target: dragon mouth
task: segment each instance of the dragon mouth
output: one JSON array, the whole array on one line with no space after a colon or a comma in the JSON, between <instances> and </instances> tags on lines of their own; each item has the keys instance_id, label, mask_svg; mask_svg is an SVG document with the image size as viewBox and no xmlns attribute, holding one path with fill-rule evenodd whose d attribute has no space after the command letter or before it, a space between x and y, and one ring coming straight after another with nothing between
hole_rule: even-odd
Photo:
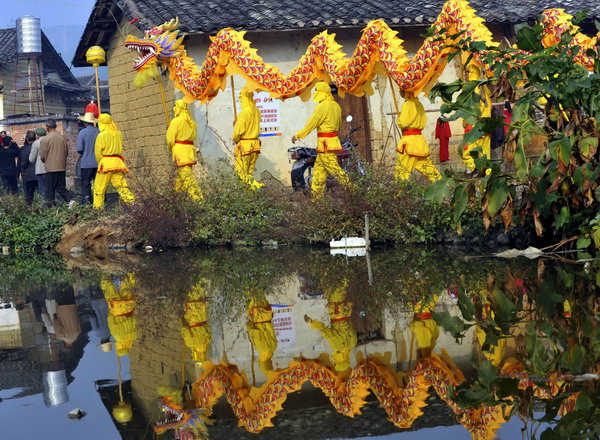
<instances>
[{"instance_id":1,"label":"dragon mouth","mask_svg":"<svg viewBox=\"0 0 600 440\"><path fill-rule=\"evenodd\" d=\"M167 418L165 420L155 423L155 429L159 430L163 430L171 428L179 424L184 418L183 412L175 411L166 408L162 410L166 413Z\"/></svg>"},{"instance_id":2,"label":"dragon mouth","mask_svg":"<svg viewBox=\"0 0 600 440\"><path fill-rule=\"evenodd\" d=\"M134 42L126 42L125 45L129 50L136 50L140 54L134 62L133 69L138 70L146 64L150 60L154 57L156 57L156 49L154 45L150 43Z\"/></svg>"}]
</instances>

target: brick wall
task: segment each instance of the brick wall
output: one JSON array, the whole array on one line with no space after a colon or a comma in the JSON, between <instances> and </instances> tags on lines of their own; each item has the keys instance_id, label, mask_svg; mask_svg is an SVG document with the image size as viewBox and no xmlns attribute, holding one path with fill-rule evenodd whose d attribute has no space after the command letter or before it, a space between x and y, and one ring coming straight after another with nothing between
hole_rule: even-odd
<instances>
[{"instance_id":1,"label":"brick wall","mask_svg":"<svg viewBox=\"0 0 600 440\"><path fill-rule=\"evenodd\" d=\"M124 47L124 39L120 33L115 33L107 52L111 109L113 118L118 128L123 132L124 140L124 155L128 166L131 172L129 176L130 184L135 187L156 179L163 179L173 174L173 168L171 158L165 144L166 122L159 87L154 78L141 89L136 89L133 85L135 73L132 67L133 62L137 55ZM162 80L165 90L167 107L171 113L174 103L175 95L171 81L163 76ZM142 33L135 28L131 33L141 39ZM122 26L128 25L123 21Z\"/></svg>"},{"instance_id":2,"label":"brick wall","mask_svg":"<svg viewBox=\"0 0 600 440\"><path fill-rule=\"evenodd\" d=\"M62 115L60 116L51 116L57 121L57 131L65 136L69 151L67 162L67 186L70 187L74 186L74 179L76 176L76 165L80 155L76 151L77 139L79 131L79 121L75 116ZM6 129L7 133L12 137L19 146L23 145L26 133L30 130L34 130L39 127L45 127L45 122L48 116L36 116L23 118L6 120L2 122Z\"/></svg>"}]
</instances>

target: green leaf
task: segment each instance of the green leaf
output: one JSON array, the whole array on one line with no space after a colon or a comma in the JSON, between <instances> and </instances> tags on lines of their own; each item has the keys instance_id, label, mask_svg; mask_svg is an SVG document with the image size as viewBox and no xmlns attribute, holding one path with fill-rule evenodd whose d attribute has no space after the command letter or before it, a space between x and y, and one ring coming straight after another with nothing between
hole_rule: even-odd
<instances>
[{"instance_id":1,"label":"green leaf","mask_svg":"<svg viewBox=\"0 0 600 440\"><path fill-rule=\"evenodd\" d=\"M464 322L459 317L450 315L449 311L445 311L441 312L433 312L432 316L436 323L441 326L444 330L452 335L456 340L460 339L464 337L464 333L467 328Z\"/></svg>"},{"instance_id":2,"label":"green leaf","mask_svg":"<svg viewBox=\"0 0 600 440\"><path fill-rule=\"evenodd\" d=\"M479 382L487 388L491 388L494 384L494 383L498 376L498 369L494 366L490 360L485 360L479 365L477 369Z\"/></svg>"},{"instance_id":3,"label":"green leaf","mask_svg":"<svg viewBox=\"0 0 600 440\"><path fill-rule=\"evenodd\" d=\"M527 26L523 26L518 30L517 35L517 47L522 50L526 51L537 52L543 50L543 46L536 33L531 27Z\"/></svg>"},{"instance_id":4,"label":"green leaf","mask_svg":"<svg viewBox=\"0 0 600 440\"><path fill-rule=\"evenodd\" d=\"M516 309L516 305L508 299L502 291L496 288L492 291L495 299L496 311L496 322L500 324L513 321L515 316Z\"/></svg>"},{"instance_id":5,"label":"green leaf","mask_svg":"<svg viewBox=\"0 0 600 440\"><path fill-rule=\"evenodd\" d=\"M510 193L506 179L498 178L493 180L487 193L489 200L488 211L489 215L493 217L498 211L507 199Z\"/></svg>"},{"instance_id":6,"label":"green leaf","mask_svg":"<svg viewBox=\"0 0 600 440\"><path fill-rule=\"evenodd\" d=\"M564 226L569 224L571 219L568 206L563 206L556 217L555 216L555 220L553 224L556 228L561 228Z\"/></svg>"},{"instance_id":7,"label":"green leaf","mask_svg":"<svg viewBox=\"0 0 600 440\"><path fill-rule=\"evenodd\" d=\"M462 293L458 296L458 300L457 304L460 310L463 317L466 321L471 321L474 319L475 311L475 306L470 296Z\"/></svg>"},{"instance_id":8,"label":"green leaf","mask_svg":"<svg viewBox=\"0 0 600 440\"><path fill-rule=\"evenodd\" d=\"M584 392L583 392L577 397L575 409L578 411L585 411L590 409L594 406L589 396Z\"/></svg>"},{"instance_id":9,"label":"green leaf","mask_svg":"<svg viewBox=\"0 0 600 440\"><path fill-rule=\"evenodd\" d=\"M466 184L458 186L455 190L452 205L454 213L454 223L457 224L460 220L460 218L464 211L467 205L468 199L468 195L466 191Z\"/></svg>"},{"instance_id":10,"label":"green leaf","mask_svg":"<svg viewBox=\"0 0 600 440\"><path fill-rule=\"evenodd\" d=\"M577 241L577 249L584 249L588 248L592 241L591 238L583 236L580 236Z\"/></svg>"}]
</instances>

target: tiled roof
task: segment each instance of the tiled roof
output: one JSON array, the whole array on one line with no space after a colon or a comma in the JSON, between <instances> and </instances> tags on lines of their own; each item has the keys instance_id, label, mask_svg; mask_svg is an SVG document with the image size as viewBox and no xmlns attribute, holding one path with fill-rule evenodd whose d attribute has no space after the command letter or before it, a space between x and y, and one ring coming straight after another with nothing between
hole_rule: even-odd
<instances>
[{"instance_id":1,"label":"tiled roof","mask_svg":"<svg viewBox=\"0 0 600 440\"><path fill-rule=\"evenodd\" d=\"M144 31L179 16L181 31L192 33L213 33L225 27L231 27L240 30L258 31L316 29L351 27L360 28L373 19L383 18L391 27L427 25L435 21L445 1L440 0L221 0L96 0L95 4L73 59L74 66L85 66L85 52L89 46L98 45L106 48L121 19L132 21L136 19L135 25ZM572 13L588 9L590 18L600 18L600 0L472 0L471 4L480 16L490 23L503 23L512 24L534 20L545 8L563 8Z\"/></svg>"},{"instance_id":2,"label":"tiled roof","mask_svg":"<svg viewBox=\"0 0 600 440\"><path fill-rule=\"evenodd\" d=\"M226 27L249 30L285 30L302 28L359 27L374 19L382 18L391 25L404 25L427 24L434 22L445 0L300 0L257 0L251 1L229 0L211 0L200 2L192 0L115 0L128 19L138 18L142 28L160 24L179 15L182 30L189 32L200 32L211 33ZM473 0L471 4L482 18L491 23L515 23L535 19L545 8L563 8L572 13L578 11L589 9L591 17L600 17L600 0Z\"/></svg>"},{"instance_id":3,"label":"tiled roof","mask_svg":"<svg viewBox=\"0 0 600 440\"><path fill-rule=\"evenodd\" d=\"M56 73L59 77L61 82L69 86L69 91L74 91L70 88L78 88L79 84L62 58L56 51L50 41L42 31L41 37L42 43L42 54L41 59L45 76L51 73ZM7 29L0 29L0 64L11 63L17 59L17 35L16 28L9 28ZM57 86L57 84L46 84Z\"/></svg>"}]
</instances>

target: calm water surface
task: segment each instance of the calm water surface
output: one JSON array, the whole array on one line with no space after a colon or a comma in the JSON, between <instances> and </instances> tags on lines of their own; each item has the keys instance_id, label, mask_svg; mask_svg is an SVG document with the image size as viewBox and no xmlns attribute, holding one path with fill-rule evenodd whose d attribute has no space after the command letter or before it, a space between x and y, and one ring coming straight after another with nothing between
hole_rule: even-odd
<instances>
[{"instance_id":1,"label":"calm water surface","mask_svg":"<svg viewBox=\"0 0 600 440\"><path fill-rule=\"evenodd\" d=\"M578 255L557 259L496 259L445 249L404 248L375 251L368 256L330 255L329 250L301 249L192 251L146 254L114 253L65 261L55 256L3 257L0 284L0 416L3 439L255 439L438 439L598 438L598 394L599 334L598 260L576 262ZM67 413L78 408L87 415L72 420Z\"/></svg>"}]
</instances>

